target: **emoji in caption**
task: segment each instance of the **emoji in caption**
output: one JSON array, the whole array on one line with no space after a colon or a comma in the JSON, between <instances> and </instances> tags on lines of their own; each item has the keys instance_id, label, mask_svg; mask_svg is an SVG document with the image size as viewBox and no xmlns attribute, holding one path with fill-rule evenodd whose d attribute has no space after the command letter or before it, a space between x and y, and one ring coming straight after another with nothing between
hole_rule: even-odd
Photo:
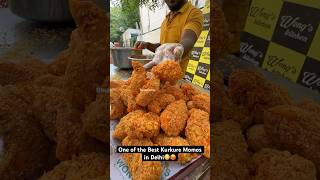
<instances>
[{"instance_id":1,"label":"emoji in caption","mask_svg":"<svg viewBox=\"0 0 320 180\"><path fill-rule=\"evenodd\" d=\"M174 154L172 154L170 158L172 161L176 160L176 155Z\"/></svg>"},{"instance_id":2,"label":"emoji in caption","mask_svg":"<svg viewBox=\"0 0 320 180\"><path fill-rule=\"evenodd\" d=\"M170 155L169 154L165 154L164 159L165 157L166 162L167 161L170 159Z\"/></svg>"}]
</instances>

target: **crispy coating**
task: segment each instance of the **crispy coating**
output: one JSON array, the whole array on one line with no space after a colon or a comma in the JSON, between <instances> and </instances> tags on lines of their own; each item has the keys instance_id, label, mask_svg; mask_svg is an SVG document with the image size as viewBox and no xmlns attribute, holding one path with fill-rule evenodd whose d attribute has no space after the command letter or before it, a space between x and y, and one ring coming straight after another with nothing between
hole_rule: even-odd
<instances>
[{"instance_id":1,"label":"crispy coating","mask_svg":"<svg viewBox=\"0 0 320 180\"><path fill-rule=\"evenodd\" d=\"M141 110L135 110L137 111L129 112L128 114L121 118L120 122L119 122L114 131L112 135L115 138L122 140L127 136L127 132L125 131L126 127L131 121L135 121L137 118L142 116L145 112Z\"/></svg>"},{"instance_id":2,"label":"crispy coating","mask_svg":"<svg viewBox=\"0 0 320 180\"><path fill-rule=\"evenodd\" d=\"M34 99L31 88L27 86L17 85L9 85L5 86L0 86L0 138L2 141L3 151L0 156L0 177L5 180L16 179L30 179L37 177L42 171L47 160L48 150L50 145L48 140L43 132L39 123L33 117L31 107L33 99Z\"/></svg>"},{"instance_id":3,"label":"crispy coating","mask_svg":"<svg viewBox=\"0 0 320 180\"><path fill-rule=\"evenodd\" d=\"M210 159L210 128L209 115L207 112L197 109L192 109L188 112L190 113L189 119L187 121L187 125L185 129L185 134L188 141L190 145L197 146L204 146L204 156L209 159Z\"/></svg>"},{"instance_id":4,"label":"crispy coating","mask_svg":"<svg viewBox=\"0 0 320 180\"><path fill-rule=\"evenodd\" d=\"M68 49L59 53L53 61L48 66L48 72L53 75L60 76L64 75L65 73L66 68L68 64L70 57L70 50Z\"/></svg>"},{"instance_id":5,"label":"crispy coating","mask_svg":"<svg viewBox=\"0 0 320 180\"><path fill-rule=\"evenodd\" d=\"M15 120L5 126L6 127L1 126L0 136L4 143L4 154L1 158L0 165L0 175L1 179L5 180L18 179L34 179L40 175L44 169L47 162L50 144L47 138L43 133L39 124L31 119L23 119L17 120Z\"/></svg>"},{"instance_id":6,"label":"crispy coating","mask_svg":"<svg viewBox=\"0 0 320 180\"><path fill-rule=\"evenodd\" d=\"M41 125L44 132L50 140L55 141L56 141L56 132L57 134L56 125L57 118L60 114L65 113L65 112L70 106L69 102L67 101L65 97L66 97L65 93L61 90L56 88L50 87L39 87L35 89L34 90L35 94L34 99L32 104L32 108L33 114L35 118Z\"/></svg>"},{"instance_id":7,"label":"crispy coating","mask_svg":"<svg viewBox=\"0 0 320 180\"><path fill-rule=\"evenodd\" d=\"M229 93L232 100L238 105L242 105L246 106L249 110L253 112L254 123L263 123L263 114L264 110L277 105L287 104L291 104L292 101L288 92L279 86L268 81L259 73L255 71L247 70L234 70L230 76L229 81Z\"/></svg>"},{"instance_id":8,"label":"crispy coating","mask_svg":"<svg viewBox=\"0 0 320 180\"><path fill-rule=\"evenodd\" d=\"M156 66L153 67L151 71L157 76L159 77L161 81L168 82L172 83L170 84L174 84L180 79L182 79L183 73L179 63L176 62L172 60L167 60L162 62Z\"/></svg>"},{"instance_id":9,"label":"crispy coating","mask_svg":"<svg viewBox=\"0 0 320 180\"><path fill-rule=\"evenodd\" d=\"M240 105L238 105L238 106L232 103L231 103L229 107L228 107L224 105L223 110L223 120L232 120L240 124L241 128L244 130L246 130L252 123L253 119L247 107Z\"/></svg>"},{"instance_id":10,"label":"crispy coating","mask_svg":"<svg viewBox=\"0 0 320 180\"><path fill-rule=\"evenodd\" d=\"M265 132L272 140L278 148L288 150L293 153L296 153L314 162L319 172L320 169L320 120L319 115L303 109L292 105L281 105L269 109L265 111L264 116L265 126Z\"/></svg>"},{"instance_id":11,"label":"crispy coating","mask_svg":"<svg viewBox=\"0 0 320 180\"><path fill-rule=\"evenodd\" d=\"M89 153L91 154L86 154L78 156L73 157L71 160L64 161L54 167L54 169L50 171L45 173L40 179L41 180L53 180L62 179L69 180L88 179L93 179L101 177L106 175L107 161L106 155L105 154L97 153Z\"/></svg>"},{"instance_id":12,"label":"crispy coating","mask_svg":"<svg viewBox=\"0 0 320 180\"><path fill-rule=\"evenodd\" d=\"M178 85L170 85L169 83L165 83L162 88L161 91L163 93L170 94L174 96L176 100L183 100L187 101L187 97L186 96L182 90L183 89L180 89Z\"/></svg>"},{"instance_id":13,"label":"crispy coating","mask_svg":"<svg viewBox=\"0 0 320 180\"><path fill-rule=\"evenodd\" d=\"M228 95L227 91L224 86L223 83L219 82L213 82L213 88L212 86L213 92L213 100L214 98L213 105L214 117L214 121L218 121L231 120L238 122L241 126L244 131L252 122L252 119L247 107L243 105L237 105L232 102Z\"/></svg>"},{"instance_id":14,"label":"crispy coating","mask_svg":"<svg viewBox=\"0 0 320 180\"><path fill-rule=\"evenodd\" d=\"M110 91L110 103L111 107L110 118L112 120L118 119L124 116L126 112L127 109L125 105L121 99L120 91L122 91L118 88L112 88Z\"/></svg>"},{"instance_id":15,"label":"crispy coating","mask_svg":"<svg viewBox=\"0 0 320 180\"><path fill-rule=\"evenodd\" d=\"M184 84L181 84L180 88L181 88L188 100L191 100L193 96L200 94L200 91L194 87L190 84L186 83L182 83Z\"/></svg>"},{"instance_id":16,"label":"crispy coating","mask_svg":"<svg viewBox=\"0 0 320 180\"><path fill-rule=\"evenodd\" d=\"M178 136L184 129L185 128L188 117L188 110L185 101L182 100L178 100L168 105L165 110L161 113L160 118L161 124L161 128L167 135L172 136Z\"/></svg>"},{"instance_id":17,"label":"crispy coating","mask_svg":"<svg viewBox=\"0 0 320 180\"><path fill-rule=\"evenodd\" d=\"M227 92L224 86L224 84L216 81L213 81L212 92L213 90L213 107L214 121L222 121L222 120L226 114L230 114L232 113L232 109L231 105L232 103L227 94Z\"/></svg>"},{"instance_id":18,"label":"crispy coating","mask_svg":"<svg viewBox=\"0 0 320 180\"><path fill-rule=\"evenodd\" d=\"M296 103L296 107L297 106L304 109L305 110L315 113L319 114L320 112L320 105L314 101L310 99L306 98L300 100Z\"/></svg>"},{"instance_id":19,"label":"crispy coating","mask_svg":"<svg viewBox=\"0 0 320 180\"><path fill-rule=\"evenodd\" d=\"M188 108L190 109L195 108L200 109L207 112L208 113L210 113L210 97L209 95L205 93L200 93L202 94L199 94L192 96L191 101L188 102L187 105L188 103Z\"/></svg>"},{"instance_id":20,"label":"crispy coating","mask_svg":"<svg viewBox=\"0 0 320 180\"><path fill-rule=\"evenodd\" d=\"M162 133L160 134L154 138L153 137L153 142L158 145L161 146L190 146L190 145L187 140L179 136L173 137L168 136ZM188 153L179 153L178 155L178 159L177 163L184 164L185 164L190 161L195 157L197 156L196 154Z\"/></svg>"},{"instance_id":21,"label":"crispy coating","mask_svg":"<svg viewBox=\"0 0 320 180\"><path fill-rule=\"evenodd\" d=\"M108 105L107 100L108 96L107 92L97 96L97 99L88 106L82 116L83 127L85 131L86 132L92 137L97 139L103 142L108 142L107 131L108 133L107 122Z\"/></svg>"},{"instance_id":22,"label":"crispy coating","mask_svg":"<svg viewBox=\"0 0 320 180\"><path fill-rule=\"evenodd\" d=\"M110 83L110 88L120 88L124 85L126 85L127 81L123 80L111 80Z\"/></svg>"},{"instance_id":23,"label":"crispy coating","mask_svg":"<svg viewBox=\"0 0 320 180\"><path fill-rule=\"evenodd\" d=\"M242 134L240 125L233 121L224 121L222 122L217 122L213 124L213 137L214 141L213 152L213 163L211 167L211 178L219 180L246 180L250 179L250 175L249 171L251 162L249 162L250 157L247 149L248 147L244 138Z\"/></svg>"},{"instance_id":24,"label":"crispy coating","mask_svg":"<svg viewBox=\"0 0 320 180\"><path fill-rule=\"evenodd\" d=\"M39 77L34 80L33 83L34 85L48 87L55 87L61 89L63 88L64 80L64 76L57 76L50 74L46 74L44 75Z\"/></svg>"},{"instance_id":25,"label":"crispy coating","mask_svg":"<svg viewBox=\"0 0 320 180\"><path fill-rule=\"evenodd\" d=\"M143 107L145 107L156 98L156 95L160 88L160 80L155 76L154 76L149 80L147 80L145 85L140 89L140 93L136 96L136 100L135 98L137 104Z\"/></svg>"},{"instance_id":26,"label":"crispy coating","mask_svg":"<svg viewBox=\"0 0 320 180\"><path fill-rule=\"evenodd\" d=\"M270 138L266 135L263 124L259 124L251 127L247 130L247 142L250 150L254 152L257 152L264 148L274 148L274 146Z\"/></svg>"},{"instance_id":27,"label":"crispy coating","mask_svg":"<svg viewBox=\"0 0 320 180\"><path fill-rule=\"evenodd\" d=\"M16 63L12 62L0 62L0 85L11 85L19 83L24 83L29 82L33 80L38 77L48 73L47 70L47 65L37 59L28 57L30 58L23 59L22 61Z\"/></svg>"},{"instance_id":28,"label":"crispy coating","mask_svg":"<svg viewBox=\"0 0 320 180\"><path fill-rule=\"evenodd\" d=\"M134 138L150 138L154 137L158 135L160 130L160 119L158 115L154 113L150 112L148 113L144 113L143 115L129 121L127 121L127 123L125 127L125 130L128 136Z\"/></svg>"},{"instance_id":29,"label":"crispy coating","mask_svg":"<svg viewBox=\"0 0 320 180\"><path fill-rule=\"evenodd\" d=\"M237 104L248 104L247 93L252 92L252 91L263 90L262 88L266 86L267 82L267 80L259 73L255 71L247 70L235 70L230 74L229 79L229 94L233 102ZM261 87L260 89L258 88Z\"/></svg>"},{"instance_id":30,"label":"crispy coating","mask_svg":"<svg viewBox=\"0 0 320 180\"><path fill-rule=\"evenodd\" d=\"M210 5L210 9L215 13L210 14L210 19L212 19L212 24L216 24L210 32L212 33L210 35L212 39L214 39L212 46L213 50L213 58L218 60L219 59L227 54L228 54L229 48L231 44L233 38L231 33L229 32L228 27L227 21L224 15L224 11L223 10L219 4L218 1L214 0Z\"/></svg>"},{"instance_id":31,"label":"crispy coating","mask_svg":"<svg viewBox=\"0 0 320 180\"><path fill-rule=\"evenodd\" d=\"M127 108L127 112L130 112L141 109L141 108L136 102L135 97L132 93L132 91L131 91L129 86L125 85L120 88L120 95L121 99L125 106L126 104Z\"/></svg>"},{"instance_id":32,"label":"crispy coating","mask_svg":"<svg viewBox=\"0 0 320 180\"><path fill-rule=\"evenodd\" d=\"M124 161L126 161L132 175L132 179L135 180L157 180L161 178L162 171L163 169L160 161L142 161L142 154L138 153L127 153L123 154ZM140 139L135 139L128 137L126 137L122 142L123 147L124 146L153 146L153 144L151 140L146 138Z\"/></svg>"},{"instance_id":33,"label":"crispy coating","mask_svg":"<svg viewBox=\"0 0 320 180\"><path fill-rule=\"evenodd\" d=\"M140 90L145 84L147 80L146 77L147 79L146 73L143 66L140 62L133 61L132 64L133 70L132 75L130 81L129 88L132 94L135 96L139 94Z\"/></svg>"},{"instance_id":34,"label":"crispy coating","mask_svg":"<svg viewBox=\"0 0 320 180\"><path fill-rule=\"evenodd\" d=\"M150 111L158 114L164 109L171 103L175 101L175 97L173 95L164 93L160 93L156 95L158 97L156 98L149 104L148 105L148 110Z\"/></svg>"},{"instance_id":35,"label":"crispy coating","mask_svg":"<svg viewBox=\"0 0 320 180\"><path fill-rule=\"evenodd\" d=\"M57 143L56 156L60 161L67 160L71 159L73 155L77 155L81 153L92 152L106 152L105 144L93 138L89 137L83 129L83 125L81 120L81 116L78 110L70 107L71 105L62 112L57 115L56 130L57 128Z\"/></svg>"},{"instance_id":36,"label":"crispy coating","mask_svg":"<svg viewBox=\"0 0 320 180\"><path fill-rule=\"evenodd\" d=\"M99 8L92 2L89 1L69 0L71 14L77 26L77 28L72 32L71 39L68 50L69 52L69 61L65 71L65 79L64 88L68 99L74 108L78 109L82 113L87 105L96 99L96 88L101 84L108 73L107 70L108 64L106 59L107 55L106 49L108 47L106 39L108 38L108 19L103 10Z\"/></svg>"},{"instance_id":37,"label":"crispy coating","mask_svg":"<svg viewBox=\"0 0 320 180\"><path fill-rule=\"evenodd\" d=\"M296 154L292 154L287 151L281 151L273 149L263 149L257 153L253 155L253 163L255 167L255 177L252 179L259 180L282 180L286 179L295 180L316 180L316 169L314 164L310 161Z\"/></svg>"}]
</instances>

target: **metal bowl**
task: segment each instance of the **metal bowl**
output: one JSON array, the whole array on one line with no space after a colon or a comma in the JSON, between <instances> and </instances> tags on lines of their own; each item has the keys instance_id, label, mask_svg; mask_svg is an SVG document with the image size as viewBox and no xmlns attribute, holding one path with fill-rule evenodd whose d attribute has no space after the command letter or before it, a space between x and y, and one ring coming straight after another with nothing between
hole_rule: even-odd
<instances>
[{"instance_id":1,"label":"metal bowl","mask_svg":"<svg viewBox=\"0 0 320 180\"><path fill-rule=\"evenodd\" d=\"M119 47L113 47L115 48L110 48L112 57L113 63L116 67L123 69L128 69L132 68L131 61L129 58L130 56L135 55L140 55L142 54L142 50L135 49L131 48Z\"/></svg>"},{"instance_id":2,"label":"metal bowl","mask_svg":"<svg viewBox=\"0 0 320 180\"><path fill-rule=\"evenodd\" d=\"M35 21L46 22L65 22L72 21L72 17L69 10L69 4L68 0L9 0L9 7L12 12L18 16L22 17L22 18L31 20ZM93 0L98 6L104 9L106 9L104 0Z\"/></svg>"},{"instance_id":3,"label":"metal bowl","mask_svg":"<svg viewBox=\"0 0 320 180\"><path fill-rule=\"evenodd\" d=\"M132 62L133 61L137 61L143 64L143 65L146 64L152 60L152 58L145 55L133 55L127 58Z\"/></svg>"}]
</instances>

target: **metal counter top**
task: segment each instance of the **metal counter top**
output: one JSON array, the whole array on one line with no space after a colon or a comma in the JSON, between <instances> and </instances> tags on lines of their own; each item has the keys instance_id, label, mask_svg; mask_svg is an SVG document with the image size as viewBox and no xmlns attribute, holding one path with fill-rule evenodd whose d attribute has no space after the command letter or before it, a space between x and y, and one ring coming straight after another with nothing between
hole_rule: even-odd
<instances>
[{"instance_id":1,"label":"metal counter top","mask_svg":"<svg viewBox=\"0 0 320 180\"><path fill-rule=\"evenodd\" d=\"M27 55L31 55L37 57L46 63L50 63L52 60L58 53L67 48L70 39L70 35L75 26L73 23L65 24L47 24L30 21L25 20L15 15L7 8L0 8L0 57L6 57L10 59L17 59L22 56Z\"/></svg>"}]
</instances>

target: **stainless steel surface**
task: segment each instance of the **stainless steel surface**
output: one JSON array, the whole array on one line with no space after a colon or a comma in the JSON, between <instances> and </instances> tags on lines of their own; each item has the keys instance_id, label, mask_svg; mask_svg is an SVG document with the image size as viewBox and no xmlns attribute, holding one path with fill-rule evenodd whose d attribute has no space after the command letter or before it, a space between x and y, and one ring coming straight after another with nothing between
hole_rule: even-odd
<instances>
[{"instance_id":1,"label":"stainless steel surface","mask_svg":"<svg viewBox=\"0 0 320 180\"><path fill-rule=\"evenodd\" d=\"M267 79L287 89L293 99L297 101L298 100L306 97L314 100L318 102L320 102L320 94L317 92L307 88L303 86L288 80L277 74L273 73L272 73L261 68L255 66L248 62L242 60L234 56L228 56L228 57L220 61L218 61L217 66L218 70L222 71L223 72L226 81L233 69L238 69L236 68L245 69L255 69L262 73Z\"/></svg>"},{"instance_id":2,"label":"stainless steel surface","mask_svg":"<svg viewBox=\"0 0 320 180\"><path fill-rule=\"evenodd\" d=\"M110 79L113 80L125 80L129 79L130 75L131 77L132 70L128 69L121 69L117 67L112 64L110 64Z\"/></svg>"},{"instance_id":3,"label":"stainless steel surface","mask_svg":"<svg viewBox=\"0 0 320 180\"><path fill-rule=\"evenodd\" d=\"M50 22L61 22L72 21L72 18L69 9L69 5L68 0L9 0L9 7L13 13L23 18L35 21ZM97 5L104 9L106 9L104 0L93 0Z\"/></svg>"},{"instance_id":4,"label":"stainless steel surface","mask_svg":"<svg viewBox=\"0 0 320 180\"><path fill-rule=\"evenodd\" d=\"M132 68L131 61L131 60L127 58L133 55L140 55L142 54L142 50L137 50L130 48L121 48L117 47L119 48L111 48L111 53L113 61L113 64L117 67L123 69L128 69Z\"/></svg>"},{"instance_id":5,"label":"stainless steel surface","mask_svg":"<svg viewBox=\"0 0 320 180\"><path fill-rule=\"evenodd\" d=\"M31 55L35 56L39 58L46 63L50 63L55 56L60 52L68 47L68 44L72 30L75 28L75 25L71 23L59 24L43 24L35 22L25 20L15 15L7 8L0 8L0 58L7 57L11 59L14 58L18 58L25 55Z\"/></svg>"}]
</instances>

